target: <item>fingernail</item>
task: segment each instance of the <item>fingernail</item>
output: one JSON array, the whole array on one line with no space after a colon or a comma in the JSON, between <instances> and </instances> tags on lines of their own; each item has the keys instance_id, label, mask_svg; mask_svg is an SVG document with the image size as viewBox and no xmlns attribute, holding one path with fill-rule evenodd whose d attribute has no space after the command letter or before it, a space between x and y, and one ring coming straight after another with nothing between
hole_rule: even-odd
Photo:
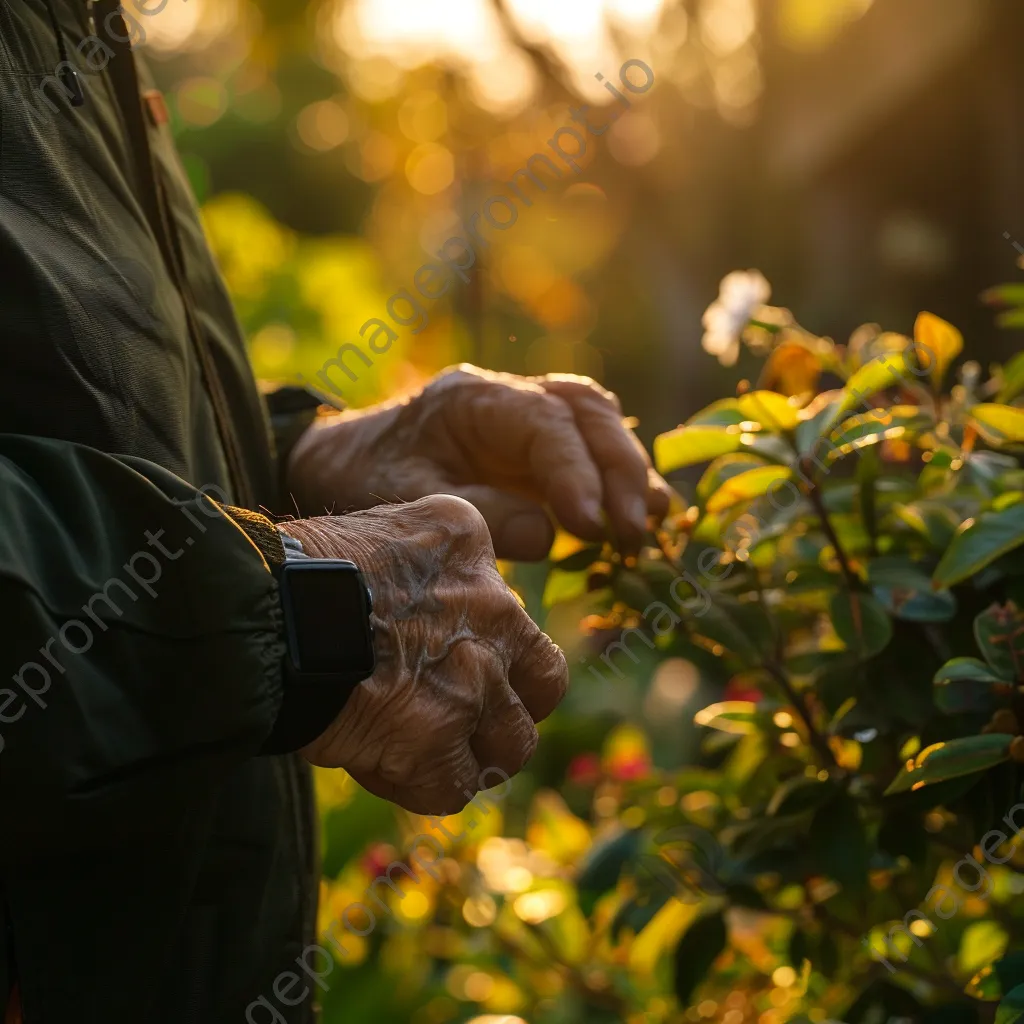
<instances>
[{"instance_id":1,"label":"fingernail","mask_svg":"<svg viewBox=\"0 0 1024 1024\"><path fill-rule=\"evenodd\" d=\"M582 504L581 509L582 515L596 527L604 529L604 522L601 504L597 499L585 499Z\"/></svg>"},{"instance_id":2,"label":"fingernail","mask_svg":"<svg viewBox=\"0 0 1024 1024\"><path fill-rule=\"evenodd\" d=\"M638 496L634 496L628 503L628 518L636 530L642 534L646 533L647 525L647 517L648 513L646 500L642 497Z\"/></svg>"}]
</instances>

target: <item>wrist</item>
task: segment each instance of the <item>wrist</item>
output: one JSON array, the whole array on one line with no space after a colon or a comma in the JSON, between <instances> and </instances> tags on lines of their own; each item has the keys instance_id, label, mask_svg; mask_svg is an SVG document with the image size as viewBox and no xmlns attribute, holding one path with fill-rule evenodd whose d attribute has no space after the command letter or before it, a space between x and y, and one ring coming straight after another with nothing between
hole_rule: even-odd
<instances>
[{"instance_id":1,"label":"wrist","mask_svg":"<svg viewBox=\"0 0 1024 1024\"><path fill-rule=\"evenodd\" d=\"M273 731L262 749L262 753L282 753L302 749L325 733L343 710L359 685L373 674L375 664L371 593L357 565L342 555L336 542L326 543L322 525L299 520L274 528L286 559L271 566L278 582L286 648L282 664L285 693Z\"/></svg>"},{"instance_id":2,"label":"wrist","mask_svg":"<svg viewBox=\"0 0 1024 1024\"><path fill-rule=\"evenodd\" d=\"M300 543L306 556L314 558L339 558L351 560L364 572L372 572L375 560L373 556L376 546L372 533L356 514L341 516L325 516L289 521L277 525L280 531Z\"/></svg>"}]
</instances>

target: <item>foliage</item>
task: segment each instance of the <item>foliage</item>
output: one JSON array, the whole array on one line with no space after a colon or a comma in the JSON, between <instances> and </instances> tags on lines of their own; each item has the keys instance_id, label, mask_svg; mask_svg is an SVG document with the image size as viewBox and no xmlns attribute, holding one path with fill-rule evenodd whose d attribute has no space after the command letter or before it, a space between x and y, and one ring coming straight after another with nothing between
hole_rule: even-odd
<instances>
[{"instance_id":1,"label":"foliage","mask_svg":"<svg viewBox=\"0 0 1024 1024\"><path fill-rule=\"evenodd\" d=\"M549 570L512 569L510 577L532 613L554 630L582 617L582 635L573 647L577 691L640 688L651 729L570 708L547 725L537 761L504 802L474 807L444 825L455 835L441 880L413 884L371 941L396 980L396 1020L463 1021L479 1014L518 1014L533 1024L584 1021L748 1021L991 1020L1016 1020L1024 981L1024 857L1014 849L1024 773L1024 469L1024 410L1013 404L1013 362L987 379L970 361L952 374L964 343L952 325L922 313L912 338L862 327L845 346L807 333L784 311L763 307L741 331L744 342L765 360L760 380L709 406L655 444L662 471L701 466L670 516L635 559L559 537ZM360 793L344 811L328 813L328 905L355 900L394 850L352 845L351 808L371 801ZM693 733L663 731L688 702L695 712ZM346 978L332 1020L348 1020L352 987Z\"/></svg>"}]
</instances>

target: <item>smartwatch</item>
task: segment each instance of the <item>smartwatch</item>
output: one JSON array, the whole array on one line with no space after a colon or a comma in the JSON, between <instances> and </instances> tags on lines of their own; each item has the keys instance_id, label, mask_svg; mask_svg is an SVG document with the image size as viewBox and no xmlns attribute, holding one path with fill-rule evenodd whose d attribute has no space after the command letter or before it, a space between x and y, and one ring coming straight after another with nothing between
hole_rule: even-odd
<instances>
[{"instance_id":1,"label":"smartwatch","mask_svg":"<svg viewBox=\"0 0 1024 1024\"><path fill-rule=\"evenodd\" d=\"M285 655L283 660L284 698L266 754L295 750L319 736L342 709L356 687L374 672L375 664L371 593L359 569L351 560L308 558L298 540L279 531L285 552L285 559L270 566L279 583L279 594L284 620Z\"/></svg>"}]
</instances>

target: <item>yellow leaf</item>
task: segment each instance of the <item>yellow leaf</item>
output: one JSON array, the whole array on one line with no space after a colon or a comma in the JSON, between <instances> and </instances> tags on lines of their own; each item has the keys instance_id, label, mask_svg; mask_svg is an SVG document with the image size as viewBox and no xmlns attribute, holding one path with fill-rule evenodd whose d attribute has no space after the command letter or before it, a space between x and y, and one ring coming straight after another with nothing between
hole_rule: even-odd
<instances>
[{"instance_id":1,"label":"yellow leaf","mask_svg":"<svg viewBox=\"0 0 1024 1024\"><path fill-rule=\"evenodd\" d=\"M877 393L899 383L910 371L907 363L906 354L901 352L888 354L866 364L850 377L843 392L842 413L847 412Z\"/></svg>"},{"instance_id":2,"label":"yellow leaf","mask_svg":"<svg viewBox=\"0 0 1024 1024\"><path fill-rule=\"evenodd\" d=\"M963 349L963 336L958 329L944 320L928 312L922 312L917 319L914 332L916 356L920 367L929 371L934 386L938 388L948 367Z\"/></svg>"},{"instance_id":3,"label":"yellow leaf","mask_svg":"<svg viewBox=\"0 0 1024 1024\"><path fill-rule=\"evenodd\" d=\"M737 450L742 445L740 431L717 427L689 426L679 428L660 435L654 441L655 462L660 472L667 473L686 466L706 461Z\"/></svg>"},{"instance_id":4,"label":"yellow leaf","mask_svg":"<svg viewBox=\"0 0 1024 1024\"><path fill-rule=\"evenodd\" d=\"M972 407L968 416L987 443L996 446L1001 444L1024 441L1024 409L1006 405L984 403Z\"/></svg>"},{"instance_id":5,"label":"yellow leaf","mask_svg":"<svg viewBox=\"0 0 1024 1024\"><path fill-rule=\"evenodd\" d=\"M525 839L530 846L543 852L557 862L565 864L575 863L589 848L593 840L588 825L573 814L559 794L551 790L541 790L533 797Z\"/></svg>"},{"instance_id":6,"label":"yellow leaf","mask_svg":"<svg viewBox=\"0 0 1024 1024\"><path fill-rule=\"evenodd\" d=\"M762 496L770 490L773 484L789 479L793 472L788 467L774 466L763 466L740 473L725 482L708 500L706 506L707 511L713 514L721 512L741 502Z\"/></svg>"},{"instance_id":7,"label":"yellow leaf","mask_svg":"<svg viewBox=\"0 0 1024 1024\"><path fill-rule=\"evenodd\" d=\"M762 390L748 393L739 397L737 401L740 411L747 420L759 423L767 430L782 431L794 429L799 421L798 408L792 400L773 391Z\"/></svg>"},{"instance_id":8,"label":"yellow leaf","mask_svg":"<svg viewBox=\"0 0 1024 1024\"><path fill-rule=\"evenodd\" d=\"M784 342L773 351L766 364L760 382L760 386L790 396L816 391L822 368L820 357L804 345L793 342Z\"/></svg>"},{"instance_id":9,"label":"yellow leaf","mask_svg":"<svg viewBox=\"0 0 1024 1024\"><path fill-rule=\"evenodd\" d=\"M695 715L694 722L699 726L714 728L727 733L742 734L753 733L756 729L755 719L757 714L757 707L755 702L738 700L720 702L706 707Z\"/></svg>"},{"instance_id":10,"label":"yellow leaf","mask_svg":"<svg viewBox=\"0 0 1024 1024\"><path fill-rule=\"evenodd\" d=\"M637 936L629 952L629 968L638 974L649 976L653 971L662 954L675 947L678 941L702 908L699 902L687 903L672 899L663 906Z\"/></svg>"},{"instance_id":11,"label":"yellow leaf","mask_svg":"<svg viewBox=\"0 0 1024 1024\"><path fill-rule=\"evenodd\" d=\"M547 557L551 562L557 562L581 550L587 546L586 542L559 528L555 535L555 539Z\"/></svg>"}]
</instances>

